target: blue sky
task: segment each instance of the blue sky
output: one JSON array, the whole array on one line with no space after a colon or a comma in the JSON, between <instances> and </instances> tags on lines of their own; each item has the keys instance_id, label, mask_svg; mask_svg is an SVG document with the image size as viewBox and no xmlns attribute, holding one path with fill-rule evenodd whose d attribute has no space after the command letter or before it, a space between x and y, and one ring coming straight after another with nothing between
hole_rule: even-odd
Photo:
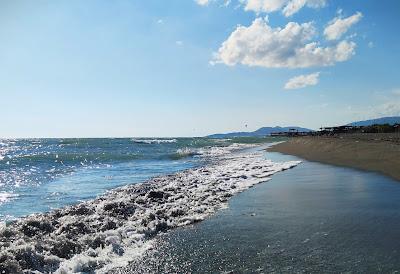
<instances>
[{"instance_id":1,"label":"blue sky","mask_svg":"<svg viewBox=\"0 0 400 274\"><path fill-rule=\"evenodd\" d=\"M246 129L254 130L262 126L297 125L316 129L322 125L336 125L357 120L382 116L400 115L399 43L400 1L344 0L212 0L207 1L183 0L110 1L106 0L26 1L11 0L0 2L0 125L0 137L90 137L167 136L200 136L212 133ZM303 6L288 16L290 1L299 3ZM307 50L306 45L314 42L317 49Z\"/></svg>"}]
</instances>

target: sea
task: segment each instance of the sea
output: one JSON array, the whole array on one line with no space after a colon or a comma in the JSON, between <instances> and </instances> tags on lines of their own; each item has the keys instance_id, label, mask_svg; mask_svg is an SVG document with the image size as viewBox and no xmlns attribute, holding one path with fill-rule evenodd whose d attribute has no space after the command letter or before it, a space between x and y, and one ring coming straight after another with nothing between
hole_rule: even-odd
<instances>
[{"instance_id":1,"label":"sea","mask_svg":"<svg viewBox=\"0 0 400 274\"><path fill-rule=\"evenodd\" d=\"M127 138L123 139L22 139L1 141L0 182L1 190L0 195L0 248L1 252L0 273L107 273L114 269L126 267L133 259L143 256L145 252L154 248L157 237L175 229L203 221L227 206L230 198L260 183L269 181L272 175L297 166L301 161L274 162L263 157L266 144L279 139L270 138L217 139L199 138Z\"/></svg>"},{"instance_id":2,"label":"sea","mask_svg":"<svg viewBox=\"0 0 400 274\"><path fill-rule=\"evenodd\" d=\"M104 138L82 139L0 139L0 221L11 221L30 214L43 212L91 199L111 189L125 185L142 182L150 178L204 165L215 156L223 152L223 148L240 145L259 144L277 140L269 138L212 139L206 138Z\"/></svg>"}]
</instances>

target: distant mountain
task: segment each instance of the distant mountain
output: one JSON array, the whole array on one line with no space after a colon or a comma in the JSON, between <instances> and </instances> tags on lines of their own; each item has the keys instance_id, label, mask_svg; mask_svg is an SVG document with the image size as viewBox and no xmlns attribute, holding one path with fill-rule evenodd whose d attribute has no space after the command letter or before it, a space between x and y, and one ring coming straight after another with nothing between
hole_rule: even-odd
<instances>
[{"instance_id":1,"label":"distant mountain","mask_svg":"<svg viewBox=\"0 0 400 274\"><path fill-rule=\"evenodd\" d=\"M354 122L347 125L356 126L368 126L376 124L388 124L392 125L397 123L400 124L400 116L397 116L393 117L384 117L376 119L367 120Z\"/></svg>"},{"instance_id":2,"label":"distant mountain","mask_svg":"<svg viewBox=\"0 0 400 274\"><path fill-rule=\"evenodd\" d=\"M298 127L292 126L294 127L282 127L276 126L278 127L263 127L255 131L251 132L236 132L221 134L215 134L207 136L207 137L212 138L223 138L244 137L261 137L270 135L271 133L280 132L286 132L290 130L288 129L295 129L299 131L308 132L313 130L305 128Z\"/></svg>"}]
</instances>

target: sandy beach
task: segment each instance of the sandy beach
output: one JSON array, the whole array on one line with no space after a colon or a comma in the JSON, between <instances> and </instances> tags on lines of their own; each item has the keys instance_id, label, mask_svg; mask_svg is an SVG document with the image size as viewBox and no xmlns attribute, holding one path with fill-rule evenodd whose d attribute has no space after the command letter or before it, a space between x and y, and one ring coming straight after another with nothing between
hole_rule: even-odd
<instances>
[{"instance_id":1,"label":"sandy beach","mask_svg":"<svg viewBox=\"0 0 400 274\"><path fill-rule=\"evenodd\" d=\"M349 134L347 135L341 135L333 137L306 137L292 138L286 142L275 145L269 148L268 151L294 155L311 161L315 161L334 165L354 168L376 172L389 176L400 181L400 149L399 134Z\"/></svg>"}]
</instances>

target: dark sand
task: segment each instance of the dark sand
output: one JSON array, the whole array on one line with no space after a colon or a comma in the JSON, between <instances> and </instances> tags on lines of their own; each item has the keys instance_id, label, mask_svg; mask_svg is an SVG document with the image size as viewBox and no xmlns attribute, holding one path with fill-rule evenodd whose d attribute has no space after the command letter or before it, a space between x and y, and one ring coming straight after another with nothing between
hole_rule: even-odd
<instances>
[{"instance_id":1,"label":"dark sand","mask_svg":"<svg viewBox=\"0 0 400 274\"><path fill-rule=\"evenodd\" d=\"M378 174L313 162L305 161L292 169L272 176L272 180L258 185L232 198L229 202L229 207L218 212L214 216L192 226L183 227L162 235L158 238L154 249L148 251L145 256L138 258L127 267L110 272L116 274L167 273L334 273L398 273L400 269L400 247L396 239L400 239L400 184L395 180ZM276 162L299 160L298 157L268 152L265 157Z\"/></svg>"},{"instance_id":2,"label":"dark sand","mask_svg":"<svg viewBox=\"0 0 400 274\"><path fill-rule=\"evenodd\" d=\"M370 171L378 172L400 181L400 142L398 142L400 134L361 134L357 135L350 134L331 137L300 137L292 138L286 142L275 145L269 148L268 151L277 152L293 155L303 158L310 161L315 161L340 166L350 167Z\"/></svg>"}]
</instances>

